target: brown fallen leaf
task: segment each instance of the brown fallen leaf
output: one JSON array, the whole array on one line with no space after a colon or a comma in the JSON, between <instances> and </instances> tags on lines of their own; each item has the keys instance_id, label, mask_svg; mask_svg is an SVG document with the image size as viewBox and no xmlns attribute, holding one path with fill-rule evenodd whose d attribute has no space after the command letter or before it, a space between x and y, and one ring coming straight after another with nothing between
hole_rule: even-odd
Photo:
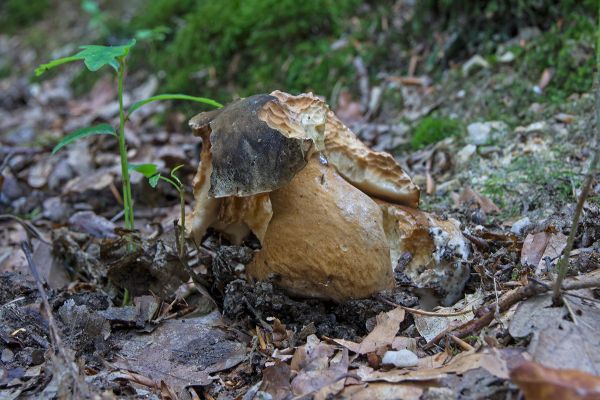
<instances>
[{"instance_id":1,"label":"brown fallen leaf","mask_svg":"<svg viewBox=\"0 0 600 400\"><path fill-rule=\"evenodd\" d=\"M341 120L345 123L349 123L359 121L363 119L363 109L360 103L353 100L352 96L349 91L343 90L345 91L340 92L336 113Z\"/></svg>"},{"instance_id":2,"label":"brown fallen leaf","mask_svg":"<svg viewBox=\"0 0 600 400\"><path fill-rule=\"evenodd\" d=\"M315 334L307 336L306 346L300 346L295 352L291 362L291 369L294 371L299 371L308 368L316 368L317 365L322 365L326 364L335 351L335 347L319 340Z\"/></svg>"},{"instance_id":3,"label":"brown fallen leaf","mask_svg":"<svg viewBox=\"0 0 600 400\"><path fill-rule=\"evenodd\" d=\"M565 294L563 298L569 305L573 312L571 316L575 322L563 319L569 312L566 307L552 307L552 296L549 292L523 301L519 304L510 322L509 329L510 335L516 338L531 337L527 351L532 360L551 368L574 369L590 373L597 373L600 369L600 354L594 350L600 347L600 338L597 333L600 329L600 311L596 305L586 300ZM594 296L590 288L567 292L589 298Z\"/></svg>"},{"instance_id":4,"label":"brown fallen leaf","mask_svg":"<svg viewBox=\"0 0 600 400\"><path fill-rule=\"evenodd\" d=\"M595 400L600 399L600 377L576 370L566 370L547 368L534 362L526 362L511 371L510 376L511 380L517 384L524 393L526 400Z\"/></svg>"},{"instance_id":5,"label":"brown fallen leaf","mask_svg":"<svg viewBox=\"0 0 600 400\"><path fill-rule=\"evenodd\" d=\"M474 191L470 186L466 185L463 190L458 196L455 195L453 196L455 204L457 208L464 206L468 206L477 205L483 212L487 214L494 213L499 213L501 210L487 197L480 194Z\"/></svg>"},{"instance_id":6,"label":"brown fallen leaf","mask_svg":"<svg viewBox=\"0 0 600 400\"><path fill-rule=\"evenodd\" d=\"M315 394L315 399L324 399L332 397L344 388L344 378L348 372L349 360L347 348L343 350L330 360L323 364L318 365L308 366L299 372L297 376L291 381L292 392L297 396L302 396L311 394Z\"/></svg>"},{"instance_id":7,"label":"brown fallen leaf","mask_svg":"<svg viewBox=\"0 0 600 400\"><path fill-rule=\"evenodd\" d=\"M400 323L404 320L405 312L403 309L399 307L386 313L382 313L377 316L377 326L365 337L361 343L357 343L342 339L334 339L335 342L345 347L354 353L365 354L376 351L384 347L392 345L392 344L399 329Z\"/></svg>"},{"instance_id":8,"label":"brown fallen leaf","mask_svg":"<svg viewBox=\"0 0 600 400\"><path fill-rule=\"evenodd\" d=\"M260 390L270 394L273 400L282 400L291 396L291 387L290 383L291 371L290 367L286 363L278 362L276 364L266 368L262 372L263 378L262 383L260 386Z\"/></svg>"},{"instance_id":9,"label":"brown fallen leaf","mask_svg":"<svg viewBox=\"0 0 600 400\"><path fill-rule=\"evenodd\" d=\"M418 369L413 371L406 369L394 369L387 371L375 371L371 368L362 365L356 372L363 382L369 382L382 381L392 383L396 383L408 381L424 381L435 380L443 378L448 374L462 374L467 371L479 368L483 368L493 375L504 380L508 378L508 370L506 361L499 350L487 348L482 352L476 353L472 351L461 353L455 357L447 364L443 366L426 369Z\"/></svg>"},{"instance_id":10,"label":"brown fallen leaf","mask_svg":"<svg viewBox=\"0 0 600 400\"><path fill-rule=\"evenodd\" d=\"M415 384L393 384L381 382L367 384L346 386L339 396L339 398L357 400L366 400L377 399L381 400L390 399L419 400L423 393L424 389Z\"/></svg>"},{"instance_id":11,"label":"brown fallen leaf","mask_svg":"<svg viewBox=\"0 0 600 400\"><path fill-rule=\"evenodd\" d=\"M539 81L538 86L541 90L544 90L550 82L554 74L554 73L553 69L549 68L545 68L543 71Z\"/></svg>"},{"instance_id":12,"label":"brown fallen leaf","mask_svg":"<svg viewBox=\"0 0 600 400\"><path fill-rule=\"evenodd\" d=\"M222 323L220 314L214 311L209 314L199 317L186 318L184 323L180 320L173 319L164 321L150 334L133 333L119 340L117 344L120 349L116 356L115 367L123 369L146 377L155 382L162 380L172 388L178 396L183 396L186 387L196 385L201 386L210 384L214 379L210 374L231 368L244 361L247 357L246 343L240 342L219 327Z\"/></svg>"},{"instance_id":13,"label":"brown fallen leaf","mask_svg":"<svg viewBox=\"0 0 600 400\"><path fill-rule=\"evenodd\" d=\"M525 238L522 249L520 261L524 265L536 266L535 274L539 274L546 269L546 259L548 256L551 260L555 260L560 256L566 245L566 236L560 232L543 231L534 234L530 234Z\"/></svg>"}]
</instances>

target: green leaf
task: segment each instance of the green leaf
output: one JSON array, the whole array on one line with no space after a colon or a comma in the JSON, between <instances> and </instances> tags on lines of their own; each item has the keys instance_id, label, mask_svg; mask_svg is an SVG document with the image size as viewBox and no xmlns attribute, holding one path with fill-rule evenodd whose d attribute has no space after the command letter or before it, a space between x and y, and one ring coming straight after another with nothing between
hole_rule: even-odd
<instances>
[{"instance_id":1,"label":"green leaf","mask_svg":"<svg viewBox=\"0 0 600 400\"><path fill-rule=\"evenodd\" d=\"M81 46L82 51L75 55L77 57L82 57L87 68L91 71L96 71L105 65L111 65L116 71L118 68L118 59L127 56L130 50L135 45L136 40L132 38L126 45L118 46L107 46L89 45Z\"/></svg>"},{"instance_id":2,"label":"green leaf","mask_svg":"<svg viewBox=\"0 0 600 400\"><path fill-rule=\"evenodd\" d=\"M53 149L52 154L54 154L63 147L81 138L82 138L94 135L110 135L117 136L115 132L113 127L108 124L105 123L97 125L91 127L83 128L77 130L63 138Z\"/></svg>"},{"instance_id":3,"label":"green leaf","mask_svg":"<svg viewBox=\"0 0 600 400\"><path fill-rule=\"evenodd\" d=\"M160 174L157 174L149 178L149 183L152 188L155 188L158 184L160 178L161 178Z\"/></svg>"},{"instance_id":4,"label":"green leaf","mask_svg":"<svg viewBox=\"0 0 600 400\"><path fill-rule=\"evenodd\" d=\"M79 60L83 60L87 68L91 71L96 71L105 65L110 65L116 70L118 70L118 59L127 56L130 50L136 43L135 39L131 39L127 44L120 46L107 46L89 45L81 46L82 51L72 56L57 59L45 64L43 64L36 68L35 73L38 77L48 70L66 63Z\"/></svg>"},{"instance_id":5,"label":"green leaf","mask_svg":"<svg viewBox=\"0 0 600 400\"><path fill-rule=\"evenodd\" d=\"M138 172L142 174L147 178L151 178L157 174L158 173L158 169L157 165L150 163L145 163L143 164L129 164L129 170L132 170Z\"/></svg>"},{"instance_id":6,"label":"green leaf","mask_svg":"<svg viewBox=\"0 0 600 400\"><path fill-rule=\"evenodd\" d=\"M208 98L191 96L182 94L161 94L139 101L135 103L129 108L128 113L129 115L146 104L156 101L163 100L184 100L197 102L207 104L219 108L224 106L220 103Z\"/></svg>"}]
</instances>

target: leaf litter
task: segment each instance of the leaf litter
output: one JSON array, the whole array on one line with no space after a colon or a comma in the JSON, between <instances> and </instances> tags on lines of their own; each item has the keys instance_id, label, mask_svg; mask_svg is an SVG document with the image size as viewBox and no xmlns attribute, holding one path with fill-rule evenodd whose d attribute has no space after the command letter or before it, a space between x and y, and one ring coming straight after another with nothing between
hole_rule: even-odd
<instances>
[{"instance_id":1,"label":"leaf litter","mask_svg":"<svg viewBox=\"0 0 600 400\"><path fill-rule=\"evenodd\" d=\"M46 309L20 246L33 232L16 220L0 219L0 398L66 396L65 374L74 359L83 385L110 398L269 398L404 398L488 398L516 394L517 384L528 398L594 398L598 398L598 290L592 287L566 291L562 307L554 307L548 294L524 297L500 314L496 310L503 297L538 280L547 285L564 246L572 211L568 205L549 200L557 195L553 188L539 188L539 198L528 198L528 188L512 171L503 177L502 190L507 190L510 202L501 202L487 178L524 155L530 160L552 150L553 140L564 138L567 130L582 131L586 109L566 112L513 129L506 149L479 146L466 154L466 165L481 164L472 171L458 171L451 165L462 146L453 139L398 158L431 195L443 198L443 213L461 221L475 251L469 262L473 272L464 299L449 307L427 310L439 316L423 315L371 299L339 305L321 301L290 298L272 282L252 283L244 279L243 266L256 248L253 243L227 247L216 234L189 248L189 262L205 286L205 291L197 290L178 260L172 238L177 196L168 186L151 192L141 178L136 184L141 236L119 230L119 176L111 137L88 137L81 147L66 148L50 158L51 147L63 134L97 123L112 123L118 114L111 80L100 80L87 97L75 98L63 78L46 80L38 96L21 83L11 82L0 104L2 214L20 215L52 245L32 237L34 259L51 307ZM402 116L385 114L390 105L354 101L349 93L340 97L340 113L370 143L385 151L407 142L407 128L393 118L412 120L425 116L455 99L432 83L413 85L410 79L389 77L382 90L397 90L405 100ZM166 108L155 102L132 115L129 142L134 163L154 162L164 171L184 162L193 166L184 171L189 183L198 161L198 142L184 130L159 125L150 117ZM588 202L571 262L571 275L592 278L599 261L598 204ZM417 366L399 368L383 362L386 352L408 350L418 358ZM419 307L418 294L403 286L401 291L385 294L390 301L410 308ZM153 95L155 76L138 79L124 101ZM58 357L46 311L52 312L64 347L71 351L73 359ZM530 222L524 230L506 230L517 220L503 215L513 202ZM489 323L463 337L455 335L460 327L479 320L489 314ZM541 90L553 83L548 69L537 84ZM570 149L572 158L584 160L586 156ZM465 315L444 316L464 309ZM167 120L182 120L167 112ZM138 89L148 96L132 95Z\"/></svg>"}]
</instances>

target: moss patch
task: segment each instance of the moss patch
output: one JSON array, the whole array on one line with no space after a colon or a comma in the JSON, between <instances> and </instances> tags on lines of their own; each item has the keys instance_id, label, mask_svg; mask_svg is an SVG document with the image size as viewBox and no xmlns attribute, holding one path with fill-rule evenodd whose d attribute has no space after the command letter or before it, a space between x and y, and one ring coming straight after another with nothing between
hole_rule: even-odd
<instances>
[{"instance_id":1,"label":"moss patch","mask_svg":"<svg viewBox=\"0 0 600 400\"><path fill-rule=\"evenodd\" d=\"M354 56L359 53L368 62L368 54L348 40L332 48L333 43L344 36L349 29L351 17L357 13L357 7L363 2L359 0L308 0L304 1L288 0L223 0L219 1L189 0L176 5L160 0L133 20L136 29L152 29L159 25L165 25L172 29L172 33L153 55L149 55L153 70L162 69L165 73L165 90L219 97L235 95L246 96L254 93L282 89L291 92L313 91L328 96L336 83L353 84L354 69L352 62ZM174 24L179 21L180 29Z\"/></svg>"},{"instance_id":2,"label":"moss patch","mask_svg":"<svg viewBox=\"0 0 600 400\"><path fill-rule=\"evenodd\" d=\"M447 118L424 117L418 124L411 139L411 147L416 150L421 148L427 145L435 143L449 137L461 135L464 131L464 129L459 121Z\"/></svg>"},{"instance_id":3,"label":"moss patch","mask_svg":"<svg viewBox=\"0 0 600 400\"><path fill-rule=\"evenodd\" d=\"M0 33L6 33L11 34L32 24L40 19L49 7L49 0L2 0L0 3Z\"/></svg>"},{"instance_id":4,"label":"moss patch","mask_svg":"<svg viewBox=\"0 0 600 400\"><path fill-rule=\"evenodd\" d=\"M559 207L563 205L574 201L573 188L580 186L583 177L574 170L572 165L564 161L564 156L559 150L555 149L545 154L526 154L517 156L507 167L497 169L482 182L481 193L491 198L503 210L502 217L508 217L517 215L521 213L544 207L549 203Z\"/></svg>"}]
</instances>

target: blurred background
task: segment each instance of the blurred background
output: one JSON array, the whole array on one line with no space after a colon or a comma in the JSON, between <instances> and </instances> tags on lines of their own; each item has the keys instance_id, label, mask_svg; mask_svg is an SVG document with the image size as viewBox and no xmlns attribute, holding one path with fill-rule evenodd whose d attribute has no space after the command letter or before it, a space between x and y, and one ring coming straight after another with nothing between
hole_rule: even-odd
<instances>
[{"instance_id":1,"label":"blurred background","mask_svg":"<svg viewBox=\"0 0 600 400\"><path fill-rule=\"evenodd\" d=\"M135 36L141 44L132 55L130 71L156 74L162 91L180 91L217 98L222 101L259 92L281 89L293 92L313 91L335 104L340 92L347 89L355 96L360 95L361 79L366 78L370 85L380 85L404 76L415 76L438 82L474 55L479 55L488 66L497 69L509 63L513 78L501 89L506 96L518 97L538 83L545 69L551 68L553 76L544 98L559 102L571 94L588 91L594 62L593 52L597 5L595 0L576 1L524 0L485 1L427 0L422 1L306 0L223 0L219 1L197 0L112 1L108 0L3 0L0 5L0 32L2 36L0 78L17 74L29 78L36 63L71 52L82 44L120 44ZM71 85L76 94L88 92L99 76L83 72L73 78Z\"/></svg>"},{"instance_id":2,"label":"blurred background","mask_svg":"<svg viewBox=\"0 0 600 400\"><path fill-rule=\"evenodd\" d=\"M138 41L129 58L126 103L155 93L176 92L213 98L221 102L277 89L296 94L311 91L325 99L339 116L370 146L393 153L425 192L423 207L446 209L451 202L449 195L467 183L496 202L507 218L532 210L546 215L574 200L574 189L580 182L582 164L587 158L583 144L589 143L589 117L594 106L590 94L594 69L595 32L598 14L597 1L503 0L480 1L434 0L302 0L151 0L29 0L2 0L0 4L0 129L5 143L50 147L63 135L90 122L115 121L114 76L109 67L92 74L76 63L57 68L37 79L32 72L39 63L74 53L83 44L120 45L135 37ZM172 132L187 134L187 119L204 109L196 104L176 102L151 108L129 127L135 159L144 158L144 150L135 142L141 132L158 134L156 143L178 143ZM546 189L540 196L524 201L522 194L540 184Z\"/></svg>"}]
</instances>

